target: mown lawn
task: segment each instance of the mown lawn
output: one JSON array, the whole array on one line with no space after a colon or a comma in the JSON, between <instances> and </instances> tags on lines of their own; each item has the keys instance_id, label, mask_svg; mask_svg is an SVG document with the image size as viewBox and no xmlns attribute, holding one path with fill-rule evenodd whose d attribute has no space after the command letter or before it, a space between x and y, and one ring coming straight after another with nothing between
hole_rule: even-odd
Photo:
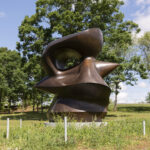
<instances>
[{"instance_id":1,"label":"mown lawn","mask_svg":"<svg viewBox=\"0 0 150 150\"><path fill-rule=\"evenodd\" d=\"M10 150L56 150L61 150L66 149L70 150L74 149L85 150L96 150L94 149L103 150L146 150L150 150L150 105L146 104L141 104L139 105L135 104L126 105L122 105L118 105L118 112L112 112L112 106L110 105L107 117L102 121L109 122L107 126L96 127L93 122L93 126L87 127L78 128L73 125L68 128L68 141L66 144L64 141L64 129L63 122L61 119L56 127L45 127L43 123L47 121L46 114L36 113L30 112L10 114L0 115L0 149L5 150L9 149ZM6 120L8 116L10 119L10 137L8 141L6 138ZM147 135L143 136L143 128L142 123L144 119L146 122L146 134ZM23 120L23 125L21 129L20 128L19 120L21 117Z\"/></svg>"}]
</instances>

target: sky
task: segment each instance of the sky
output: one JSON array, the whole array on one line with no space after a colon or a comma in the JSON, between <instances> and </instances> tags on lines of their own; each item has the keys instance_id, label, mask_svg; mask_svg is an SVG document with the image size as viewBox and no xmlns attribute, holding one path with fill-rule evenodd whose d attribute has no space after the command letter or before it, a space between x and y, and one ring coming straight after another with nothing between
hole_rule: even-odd
<instances>
[{"instance_id":1,"label":"sky","mask_svg":"<svg viewBox=\"0 0 150 150\"><path fill-rule=\"evenodd\" d=\"M35 4L36 0L0 0L0 47L7 47L12 50L16 50L16 42L19 41L18 34L18 28L26 15L30 16L35 13ZM137 23L141 29L141 31L138 35L138 37L141 37L146 31L150 31L150 0L124 0L125 4L125 5L121 7L121 11L123 12L125 16L124 20L131 20ZM139 80L135 86L128 86L124 84L121 83L122 90L120 92L118 96L118 103L137 103L144 102L145 98L147 94L150 90L150 81L148 80L143 80L139 78ZM114 100L114 95L112 94L110 99Z\"/></svg>"},{"instance_id":2,"label":"sky","mask_svg":"<svg viewBox=\"0 0 150 150\"><path fill-rule=\"evenodd\" d=\"M124 0L125 5L121 7L121 11L124 13L125 17L124 19L127 20L131 20L138 24L141 30L141 31L137 36L137 37L141 37L144 33L145 32L150 31L150 0ZM122 89L118 95L118 103L138 103L145 102L145 97L146 97L148 92L150 92L150 81L148 80L143 80L139 78L139 79L136 85L134 86L128 86L124 84L121 83L121 85ZM114 96L112 93L111 98L113 100L114 100Z\"/></svg>"}]
</instances>

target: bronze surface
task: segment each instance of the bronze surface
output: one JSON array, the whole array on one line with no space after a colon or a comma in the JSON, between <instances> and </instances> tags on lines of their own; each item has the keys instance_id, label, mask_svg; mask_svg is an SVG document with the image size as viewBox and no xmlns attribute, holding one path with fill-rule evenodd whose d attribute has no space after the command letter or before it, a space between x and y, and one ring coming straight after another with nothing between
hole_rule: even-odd
<instances>
[{"instance_id":1,"label":"bronze surface","mask_svg":"<svg viewBox=\"0 0 150 150\"><path fill-rule=\"evenodd\" d=\"M65 114L74 116L78 120L88 121L92 121L96 115L96 121L100 121L106 114L107 110L107 107L109 103L109 98L111 91L107 84L103 79L106 76L118 66L119 64L99 61L98 62L95 58L99 53L101 51L103 39L101 30L96 28L91 29L87 30L77 33L69 35L57 40L51 42L43 53L42 57L43 65L49 76L45 78L35 86L40 89L57 95L57 98L53 105L49 111L49 117L51 117L53 112L54 115L60 115ZM81 61L73 66L69 68L65 68L65 63L67 58L76 58Z\"/></svg>"}]
</instances>

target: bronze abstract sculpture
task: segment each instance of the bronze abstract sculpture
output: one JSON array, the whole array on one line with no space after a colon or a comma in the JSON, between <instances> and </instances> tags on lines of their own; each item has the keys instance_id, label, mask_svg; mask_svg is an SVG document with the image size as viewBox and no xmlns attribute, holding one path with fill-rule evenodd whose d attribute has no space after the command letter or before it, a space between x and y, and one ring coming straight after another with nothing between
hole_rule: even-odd
<instances>
[{"instance_id":1,"label":"bronze abstract sculpture","mask_svg":"<svg viewBox=\"0 0 150 150\"><path fill-rule=\"evenodd\" d=\"M74 117L78 120L87 121L99 121L105 116L107 111L107 107L109 103L109 98L111 91L110 89L103 79L107 75L118 66L118 64L98 61L94 58L98 55L102 48L103 39L101 30L97 28L93 28L84 31L66 36L60 39L54 41L49 44L43 54L42 59L43 65L49 76L45 78L36 85L36 87L42 90L53 93L57 95L57 99L53 103L49 112L49 115L54 114L61 115L65 113L65 115L70 115Z\"/></svg>"}]
</instances>

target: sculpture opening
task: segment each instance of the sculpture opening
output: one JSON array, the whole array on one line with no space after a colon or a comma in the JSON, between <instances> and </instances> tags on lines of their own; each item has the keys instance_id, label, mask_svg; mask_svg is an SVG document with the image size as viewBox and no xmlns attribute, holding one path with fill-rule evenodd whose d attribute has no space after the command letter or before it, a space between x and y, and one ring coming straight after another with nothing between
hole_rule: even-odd
<instances>
[{"instance_id":1,"label":"sculpture opening","mask_svg":"<svg viewBox=\"0 0 150 150\"><path fill-rule=\"evenodd\" d=\"M53 61L53 64L54 62L56 68L59 70L63 71L74 67L81 63L82 59L82 58L81 54L76 51L76 50L65 48L59 48L61 49L56 49L56 51L53 56L50 56Z\"/></svg>"},{"instance_id":2,"label":"sculpture opening","mask_svg":"<svg viewBox=\"0 0 150 150\"><path fill-rule=\"evenodd\" d=\"M118 64L106 62L98 61L94 58L98 55L102 48L103 39L101 30L97 28L93 28L84 31L66 36L54 41L49 44L43 53L42 58L44 68L48 72L49 76L38 83L36 87L47 92L53 93L57 95L57 97L50 107L48 114L49 114L49 120L53 120L53 115L58 115L62 116L64 115L68 115L74 118L79 121L101 121L102 118L104 118L107 112L107 107L109 103L109 98L111 91L107 84L103 79L106 76L118 66Z\"/></svg>"}]
</instances>

